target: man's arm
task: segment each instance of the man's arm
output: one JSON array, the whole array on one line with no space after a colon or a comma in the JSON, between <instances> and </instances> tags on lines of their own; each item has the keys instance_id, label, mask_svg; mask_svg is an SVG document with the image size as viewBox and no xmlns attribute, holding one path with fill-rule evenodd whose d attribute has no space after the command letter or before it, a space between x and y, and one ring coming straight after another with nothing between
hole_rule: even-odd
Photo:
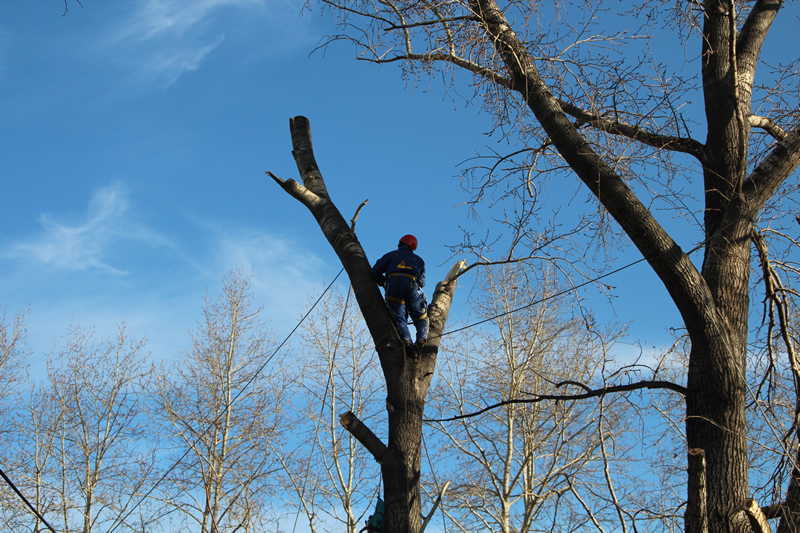
<instances>
[{"instance_id":1,"label":"man's arm","mask_svg":"<svg viewBox=\"0 0 800 533\"><path fill-rule=\"evenodd\" d=\"M380 258L371 269L371 274L373 279L379 286L383 286L386 279L384 274L386 270L388 262L388 255L390 254L386 254Z\"/></svg>"}]
</instances>

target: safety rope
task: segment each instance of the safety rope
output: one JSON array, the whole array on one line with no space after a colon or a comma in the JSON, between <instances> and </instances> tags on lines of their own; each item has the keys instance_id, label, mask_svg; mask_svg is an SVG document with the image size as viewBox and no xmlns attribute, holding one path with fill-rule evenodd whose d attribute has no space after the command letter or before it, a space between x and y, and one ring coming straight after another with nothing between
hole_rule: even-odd
<instances>
[{"instance_id":1,"label":"safety rope","mask_svg":"<svg viewBox=\"0 0 800 533\"><path fill-rule=\"evenodd\" d=\"M433 336L429 338L439 338L469 329L508 315L527 309L556 298L564 296L581 288L599 281L645 261L645 257L614 270L605 273L592 279L571 287L562 291L551 294L533 302L519 307L464 326L456 329L444 332L437 336Z\"/></svg>"},{"instance_id":2,"label":"safety rope","mask_svg":"<svg viewBox=\"0 0 800 533\"><path fill-rule=\"evenodd\" d=\"M18 496L27 506L33 513L52 533L57 533L55 529L49 524L36 508L29 501L16 486L12 481L0 467L0 475Z\"/></svg>"},{"instance_id":3,"label":"safety rope","mask_svg":"<svg viewBox=\"0 0 800 533\"><path fill-rule=\"evenodd\" d=\"M331 384L335 365L335 359L341 338L341 333L349 304L352 285L348 289L345 304L336 337L336 341L332 355L325 389L319 418L315 423L314 433L316 436L319 426L319 421L324 415L325 406L327 398L328 391ZM301 503L305 495L306 485L309 475L312 460L309 460L303 482L300 497ZM309 457L313 458L315 449L318 439L314 437L311 450ZM299 505L298 507L293 528L293 533L295 532L299 518L300 510Z\"/></svg>"}]
</instances>

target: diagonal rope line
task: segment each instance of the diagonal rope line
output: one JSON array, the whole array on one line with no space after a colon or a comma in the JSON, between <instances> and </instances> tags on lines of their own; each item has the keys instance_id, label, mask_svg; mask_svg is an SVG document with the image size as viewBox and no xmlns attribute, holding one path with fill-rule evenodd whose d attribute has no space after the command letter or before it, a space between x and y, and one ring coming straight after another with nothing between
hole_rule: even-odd
<instances>
[{"instance_id":1,"label":"diagonal rope line","mask_svg":"<svg viewBox=\"0 0 800 533\"><path fill-rule=\"evenodd\" d=\"M441 333L438 337L430 337L433 338L439 338L466 330L492 321L498 318L512 314L535 306L553 299L559 298L586 286L611 276L645 261L645 257L594 278L573 286L568 289L548 295L540 299L519 307L464 326L456 329Z\"/></svg>"},{"instance_id":2,"label":"diagonal rope line","mask_svg":"<svg viewBox=\"0 0 800 533\"><path fill-rule=\"evenodd\" d=\"M0 475L19 497L28 507L39 520L53 533L57 533L55 529L49 524L39 512L20 491L2 469L0 469Z\"/></svg>"},{"instance_id":3,"label":"diagonal rope line","mask_svg":"<svg viewBox=\"0 0 800 533\"><path fill-rule=\"evenodd\" d=\"M320 416L318 420L315 424L314 432L315 436L318 434L319 422L324 415L325 406L327 399L327 394L332 382L335 365L335 359L341 338L341 333L349 304L352 285L348 289L345 304L336 337L336 341L332 355L331 362L325 389L322 399L322 406L320 412ZM300 496L301 502L305 496L305 492L311 466L311 461L309 460L304 478ZM317 442L317 438L315 438L312 443L311 451L308 457L313 457ZM292 532L296 531L297 524L299 519L300 510L299 505L297 512Z\"/></svg>"},{"instance_id":4,"label":"diagonal rope line","mask_svg":"<svg viewBox=\"0 0 800 533\"><path fill-rule=\"evenodd\" d=\"M244 385L231 401L226 407L230 407L245 391L278 353L303 323L338 279L340 275L345 271L343 267L306 313L291 331ZM113 533L143 502L189 454L192 450L208 432L220 419L223 415L224 411L215 418L195 440L192 446L188 447L186 451L158 480L141 498L125 515L121 517L115 526L108 530L108 533Z\"/></svg>"}]
</instances>

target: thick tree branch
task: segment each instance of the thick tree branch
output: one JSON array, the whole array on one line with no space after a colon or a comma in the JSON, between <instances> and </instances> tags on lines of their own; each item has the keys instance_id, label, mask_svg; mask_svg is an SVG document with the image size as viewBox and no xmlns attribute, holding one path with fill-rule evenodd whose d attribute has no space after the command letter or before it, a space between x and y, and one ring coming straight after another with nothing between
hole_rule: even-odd
<instances>
[{"instance_id":1,"label":"thick tree branch","mask_svg":"<svg viewBox=\"0 0 800 533\"><path fill-rule=\"evenodd\" d=\"M784 129L779 126L776 122L769 118L756 115L750 115L749 120L751 127L763 129L765 131L777 140L780 141L786 137L787 133Z\"/></svg>"},{"instance_id":2,"label":"thick tree branch","mask_svg":"<svg viewBox=\"0 0 800 533\"><path fill-rule=\"evenodd\" d=\"M458 274L466 266L463 260L454 264L449 271L445 279L437 284L428 309L429 325L429 334L428 341L422 351L423 377L425 384L429 384L435 370L436 358L426 356L438 354L438 349L448 316L457 282Z\"/></svg>"},{"instance_id":3,"label":"thick tree branch","mask_svg":"<svg viewBox=\"0 0 800 533\"><path fill-rule=\"evenodd\" d=\"M584 385L580 385L586 392L578 394L571 394L557 395L547 394L543 395L531 394L532 398L519 398L507 400L488 406L475 412L443 419L426 419L425 422L432 423L447 422L476 417L487 412L507 405L518 404L531 404L549 400L556 401L562 401L581 400L596 397L602 397L608 394L646 389L655 389L670 390L685 396L687 392L686 388L671 382L661 381L645 381L629 384L604 387L600 389L586 389ZM562 382L556 386L575 385L575 382Z\"/></svg>"},{"instance_id":4,"label":"thick tree branch","mask_svg":"<svg viewBox=\"0 0 800 533\"><path fill-rule=\"evenodd\" d=\"M605 132L626 137L658 149L662 149L685 153L693 156L702 162L704 148L702 143L693 139L658 134L647 130L639 126L608 119L601 115L588 112L570 103L559 99L559 104L564 112L575 118L580 122L588 124L593 127Z\"/></svg>"},{"instance_id":5,"label":"thick tree branch","mask_svg":"<svg viewBox=\"0 0 800 533\"><path fill-rule=\"evenodd\" d=\"M771 533L771 529L765 515L755 499L751 498L747 498L741 505L741 509L746 515L754 533Z\"/></svg>"},{"instance_id":6,"label":"thick tree branch","mask_svg":"<svg viewBox=\"0 0 800 533\"><path fill-rule=\"evenodd\" d=\"M321 200L318 196L293 179L285 180L281 179L270 171L266 171L265 174L269 175L282 189L309 209L311 209L317 206Z\"/></svg>"},{"instance_id":7,"label":"thick tree branch","mask_svg":"<svg viewBox=\"0 0 800 533\"><path fill-rule=\"evenodd\" d=\"M292 154L294 158L305 187L321 198L330 201L329 195L314 155L310 131L310 122L306 117L300 116L290 118L290 129L293 149Z\"/></svg>"},{"instance_id":8,"label":"thick tree branch","mask_svg":"<svg viewBox=\"0 0 800 533\"><path fill-rule=\"evenodd\" d=\"M783 511L786 504L783 502L774 504L762 507L761 510L767 519L783 518Z\"/></svg>"},{"instance_id":9,"label":"thick tree branch","mask_svg":"<svg viewBox=\"0 0 800 533\"><path fill-rule=\"evenodd\" d=\"M738 75L746 87L752 87L758 57L765 39L774 20L783 3L783 0L757 0L742 27L736 43Z\"/></svg>"},{"instance_id":10,"label":"thick tree branch","mask_svg":"<svg viewBox=\"0 0 800 533\"><path fill-rule=\"evenodd\" d=\"M751 215L755 217L755 212L762 207L767 200L780 186L800 165L800 128L795 128L795 130L788 133L762 161L754 169L744 184L743 192L751 210Z\"/></svg>"},{"instance_id":11,"label":"thick tree branch","mask_svg":"<svg viewBox=\"0 0 800 533\"><path fill-rule=\"evenodd\" d=\"M342 426L368 450L379 464L383 463L389 450L387 446L362 422L358 419L354 413L349 411L340 415L340 422Z\"/></svg>"}]
</instances>

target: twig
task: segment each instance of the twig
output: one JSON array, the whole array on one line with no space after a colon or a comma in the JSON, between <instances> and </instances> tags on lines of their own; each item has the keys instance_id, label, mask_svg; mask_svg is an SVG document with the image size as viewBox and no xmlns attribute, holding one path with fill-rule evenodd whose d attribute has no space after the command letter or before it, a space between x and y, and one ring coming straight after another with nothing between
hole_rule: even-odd
<instances>
[{"instance_id":1,"label":"twig","mask_svg":"<svg viewBox=\"0 0 800 533\"><path fill-rule=\"evenodd\" d=\"M356 221L362 208L366 205L369 200L370 199L365 199L359 206L356 210L354 216L351 220L351 232L354 236L354 233Z\"/></svg>"}]
</instances>

